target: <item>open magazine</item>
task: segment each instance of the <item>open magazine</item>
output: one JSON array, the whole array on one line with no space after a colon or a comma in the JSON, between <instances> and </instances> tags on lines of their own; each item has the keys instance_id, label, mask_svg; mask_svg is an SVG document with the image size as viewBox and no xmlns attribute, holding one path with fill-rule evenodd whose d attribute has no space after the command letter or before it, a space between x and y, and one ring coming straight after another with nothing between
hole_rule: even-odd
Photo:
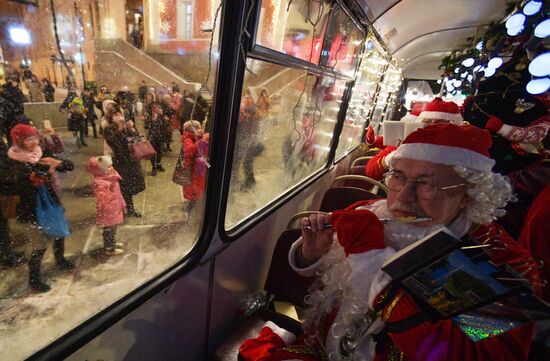
<instances>
[{"instance_id":1,"label":"open magazine","mask_svg":"<svg viewBox=\"0 0 550 361\"><path fill-rule=\"evenodd\" d=\"M447 228L442 228L405 248L386 261L382 268L412 296L425 314L432 320L445 319L452 319L472 340L477 341L506 332L530 321L550 318L550 305L536 297L529 282L517 272L507 265L497 266L492 262L484 247L468 240L464 241L456 237Z\"/></svg>"}]
</instances>

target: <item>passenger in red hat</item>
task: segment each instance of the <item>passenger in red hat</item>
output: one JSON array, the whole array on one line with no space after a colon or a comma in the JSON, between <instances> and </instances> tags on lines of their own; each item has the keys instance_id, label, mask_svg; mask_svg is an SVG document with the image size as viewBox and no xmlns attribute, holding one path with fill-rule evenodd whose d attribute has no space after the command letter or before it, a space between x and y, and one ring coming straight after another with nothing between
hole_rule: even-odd
<instances>
[{"instance_id":1,"label":"passenger in red hat","mask_svg":"<svg viewBox=\"0 0 550 361\"><path fill-rule=\"evenodd\" d=\"M29 260L29 287L35 292L47 292L51 287L42 280L41 265L47 246L53 241L54 255L58 268L64 271L74 271L74 264L64 257L65 239L59 236L47 235L44 230L44 225L39 222L37 214L37 199L40 188L45 189L52 201L59 205L57 172L71 171L75 167L71 161L45 156L40 146L40 137L37 129L33 126L25 124L17 124L10 132L13 145L8 149L8 159L5 166L0 171L3 186L9 189L11 194L19 196L20 200L17 206L17 223L13 227L24 233L31 244L32 250Z\"/></svg>"},{"instance_id":2,"label":"passenger in red hat","mask_svg":"<svg viewBox=\"0 0 550 361\"><path fill-rule=\"evenodd\" d=\"M433 124L446 123L463 124L463 120L458 105L453 102L447 102L437 96L434 100L428 103L415 103L422 105L414 107L410 114L417 114L418 116L412 119L413 115L402 118L401 121L418 122L426 125ZM393 146L386 146L372 159L367 163L366 170L366 174L367 176L376 180L382 180L384 173L389 169L385 158L397 148Z\"/></svg>"},{"instance_id":3,"label":"passenger in red hat","mask_svg":"<svg viewBox=\"0 0 550 361\"><path fill-rule=\"evenodd\" d=\"M459 361L487 360L526 361L535 325L531 323L474 343L450 318L432 322L417 316L421 309L412 297L399 286L388 287L392 278L381 270L384 261L421 238L444 226L458 238L475 239L481 244L486 244L492 261L496 265L507 264L519 271L538 289L538 270L530 254L516 243L494 220L502 214L504 205L513 198L507 178L492 172L493 161L488 155L491 139L488 131L468 125L462 126L449 123L431 125L413 132L387 159L389 171L384 178L389 191L387 199L361 202L331 214L318 213L302 219L302 236L293 244L289 253L289 264L301 275L319 277L308 298L304 324L305 335L297 345L288 347L289 337L275 328L272 332L264 329L258 339L246 341L241 348L241 356L246 360L257 360L260 354L266 360L402 360Z\"/></svg>"}]
</instances>

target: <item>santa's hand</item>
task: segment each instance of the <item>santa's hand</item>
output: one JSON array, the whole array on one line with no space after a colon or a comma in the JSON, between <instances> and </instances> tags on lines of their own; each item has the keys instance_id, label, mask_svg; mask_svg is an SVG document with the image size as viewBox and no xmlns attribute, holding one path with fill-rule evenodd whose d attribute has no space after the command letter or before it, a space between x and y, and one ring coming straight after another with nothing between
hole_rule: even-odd
<instances>
[{"instance_id":1,"label":"santa's hand","mask_svg":"<svg viewBox=\"0 0 550 361\"><path fill-rule=\"evenodd\" d=\"M319 259L329 251L333 240L333 228L325 226L331 223L331 215L326 213L316 213L300 220L300 223L302 227L302 239L303 243L301 251L303 259L309 262L313 262Z\"/></svg>"},{"instance_id":2,"label":"santa's hand","mask_svg":"<svg viewBox=\"0 0 550 361\"><path fill-rule=\"evenodd\" d=\"M499 131L502 127L503 126L503 122L499 117L492 115L491 115L488 120L485 126L485 128L495 133Z\"/></svg>"}]
</instances>

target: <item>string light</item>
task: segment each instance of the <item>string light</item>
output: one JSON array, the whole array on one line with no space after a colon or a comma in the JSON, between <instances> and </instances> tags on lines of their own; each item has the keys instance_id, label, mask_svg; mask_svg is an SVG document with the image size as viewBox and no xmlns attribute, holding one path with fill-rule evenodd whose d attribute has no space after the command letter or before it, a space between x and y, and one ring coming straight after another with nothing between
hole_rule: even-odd
<instances>
[{"instance_id":1,"label":"string light","mask_svg":"<svg viewBox=\"0 0 550 361\"><path fill-rule=\"evenodd\" d=\"M539 55L534 59L533 59L529 65L529 72L534 76L541 77L546 76L550 74L550 51Z\"/></svg>"},{"instance_id":2,"label":"string light","mask_svg":"<svg viewBox=\"0 0 550 361\"><path fill-rule=\"evenodd\" d=\"M540 23L536 26L534 31L534 35L539 38L545 38L549 36L550 34L550 19L546 19Z\"/></svg>"},{"instance_id":3,"label":"string light","mask_svg":"<svg viewBox=\"0 0 550 361\"><path fill-rule=\"evenodd\" d=\"M524 6L523 11L523 13L528 16L536 14L541 8L542 6L542 2L536 1L530 1Z\"/></svg>"},{"instance_id":4,"label":"string light","mask_svg":"<svg viewBox=\"0 0 550 361\"><path fill-rule=\"evenodd\" d=\"M541 94L547 91L550 87L550 78L546 77L546 78L533 79L527 84L526 89L530 94L535 94L533 95Z\"/></svg>"}]
</instances>

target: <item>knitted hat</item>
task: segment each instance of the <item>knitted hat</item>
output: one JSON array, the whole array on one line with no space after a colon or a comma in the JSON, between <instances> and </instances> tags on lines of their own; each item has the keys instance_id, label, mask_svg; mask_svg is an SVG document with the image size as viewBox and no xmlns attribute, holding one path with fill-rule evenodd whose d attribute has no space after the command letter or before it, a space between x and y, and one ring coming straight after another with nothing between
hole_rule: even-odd
<instances>
[{"instance_id":1,"label":"knitted hat","mask_svg":"<svg viewBox=\"0 0 550 361\"><path fill-rule=\"evenodd\" d=\"M202 129L201 123L199 121L195 120L191 120L183 123L183 130L189 132L194 132L200 129Z\"/></svg>"},{"instance_id":2,"label":"knitted hat","mask_svg":"<svg viewBox=\"0 0 550 361\"><path fill-rule=\"evenodd\" d=\"M99 170L103 173L107 173L108 168L111 166L112 166L112 160L110 156L98 156L97 158L97 162Z\"/></svg>"},{"instance_id":3,"label":"knitted hat","mask_svg":"<svg viewBox=\"0 0 550 361\"><path fill-rule=\"evenodd\" d=\"M17 144L21 143L26 139L30 137L39 137L37 129L33 126L32 126L25 124L18 124L14 127L13 127L10 133L11 138L13 143Z\"/></svg>"},{"instance_id":4,"label":"knitted hat","mask_svg":"<svg viewBox=\"0 0 550 361\"><path fill-rule=\"evenodd\" d=\"M459 108L457 104L453 102L447 102L438 97L437 97L431 102L426 104L424 109L419 115L417 121L421 122L424 120L431 120L429 119L445 121L461 124L463 121Z\"/></svg>"},{"instance_id":5,"label":"knitted hat","mask_svg":"<svg viewBox=\"0 0 550 361\"><path fill-rule=\"evenodd\" d=\"M388 165L396 159L410 159L423 161L433 163L454 166L460 166L484 172L490 172L496 161L490 158L488 150L492 143L489 131L468 125L457 125L450 123L445 124L434 124L417 130L409 135L399 147L396 151L387 156L385 161Z\"/></svg>"},{"instance_id":6,"label":"knitted hat","mask_svg":"<svg viewBox=\"0 0 550 361\"><path fill-rule=\"evenodd\" d=\"M112 160L110 156L99 156L97 157L91 157L88 161L86 165L86 170L94 176L108 173L107 170L112 164Z\"/></svg>"}]
</instances>

